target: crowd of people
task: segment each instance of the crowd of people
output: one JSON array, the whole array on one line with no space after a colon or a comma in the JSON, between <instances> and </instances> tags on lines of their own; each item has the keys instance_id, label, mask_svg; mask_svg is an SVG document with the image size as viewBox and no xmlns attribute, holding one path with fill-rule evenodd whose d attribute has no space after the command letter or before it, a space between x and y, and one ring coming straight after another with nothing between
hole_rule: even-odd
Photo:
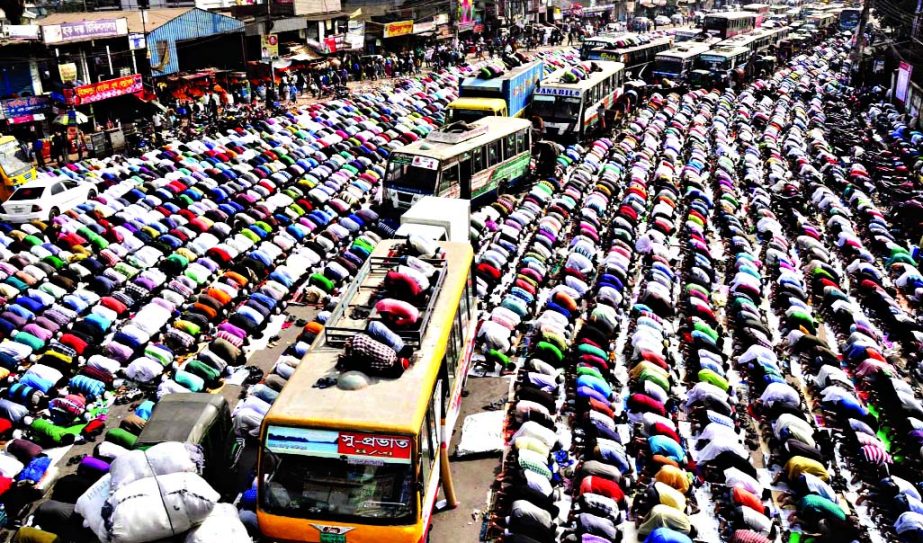
<instances>
[{"instance_id":1,"label":"crowd of people","mask_svg":"<svg viewBox=\"0 0 923 543\"><path fill-rule=\"evenodd\" d=\"M485 364L513 374L515 382L507 416L507 449L487 524L490 538L521 543L643 541L647 543L811 541L822 542L923 541L920 423L923 413L918 373L922 330L917 314L923 283L915 253L920 224L918 179L921 134L906 127L907 117L891 106L867 99L868 90L849 87L848 44L836 38L798 56L777 72L738 89L651 94L612 136L568 148L558 159L558 170L520 197L506 197L472 217L478 235L477 281L484 317L476 344ZM849 109L861 97L869 107Z\"/></svg>"},{"instance_id":2,"label":"crowd of people","mask_svg":"<svg viewBox=\"0 0 923 543\"><path fill-rule=\"evenodd\" d=\"M505 195L473 215L477 292L483 317L476 340L480 363L511 373L515 381L507 419L507 449L488 521L487 536L514 543L643 541L649 543L808 541L846 543L874 540L923 543L923 393L923 329L918 318L923 286L916 249L923 227L920 181L923 135L876 90L849 87L848 44L835 38L796 57L774 74L733 89L640 93L624 120L594 141L565 148L553 168L522 195ZM316 72L295 72L234 97L234 104L282 102L279 117L248 121L215 146L193 139L128 162L121 157L78 162L52 172L71 178L99 178L101 194L47 223L1 226L0 373L8 386L0 392L0 435L19 429L27 442L0 456L0 481L21 481L0 493L8 515L22 511L50 466L39 448L104 436L105 444L53 493L34 523L40 530L83 533L73 503L127 447L162 394L214 389L247 360L248 349L292 296L330 303L387 231L367 204L389 151L432 131L468 66L463 55L449 46L391 58L347 57ZM322 310L266 376L256 371L234 416L240 436L257 437L262 418L331 313ZM371 112L367 119L342 102L294 106L299 94L362 77L393 77L404 106L382 93L359 94L349 99ZM107 429L100 418L106 395L146 394L129 426ZM159 120L163 126L196 113L178 101ZM252 489L241 500L243 522L255 530ZM207 117L233 105L210 98L195 105ZM116 376L128 378L131 390L113 390ZM412 77L418 70L456 68Z\"/></svg>"},{"instance_id":3,"label":"crowd of people","mask_svg":"<svg viewBox=\"0 0 923 543\"><path fill-rule=\"evenodd\" d=\"M152 524L118 522L138 512L98 494L117 458L126 457L165 395L219 390L231 376L243 379L243 398L232 414L239 439L255 438L262 419L329 312L304 325L303 334L266 374L247 360L267 332L281 329L285 307L295 299L331 304L381 239L379 219L368 203L384 173L384 163L391 150L424 136L442 121L446 104L454 98L459 79L470 67L395 82L388 90L359 93L349 99L289 108L276 117L245 121L215 137L170 142L134 159L120 155L46 167L41 174L94 184L88 201L42 221L18 225L0 224L0 438L6 443L0 455L0 507L4 524L23 521L38 500L35 514L17 535L18 541L63 539L74 541L117 540L141 543L187 530L191 516L173 525L175 510L161 511L161 494L150 494ZM51 450L76 443L93 445L60 460L77 470L59 477ZM256 535L252 492L244 492L239 517ZM222 475L209 481L218 488L235 479L223 463L204 468ZM130 407L125 418L106 418L119 403ZM196 494L217 510L211 491Z\"/></svg>"}]
</instances>

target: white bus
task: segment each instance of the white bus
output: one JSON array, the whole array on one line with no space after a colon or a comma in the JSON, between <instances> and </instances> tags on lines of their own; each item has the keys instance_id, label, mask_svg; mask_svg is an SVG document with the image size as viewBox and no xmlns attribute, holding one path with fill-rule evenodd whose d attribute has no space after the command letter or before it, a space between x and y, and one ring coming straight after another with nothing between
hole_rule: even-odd
<instances>
[{"instance_id":1,"label":"white bus","mask_svg":"<svg viewBox=\"0 0 923 543\"><path fill-rule=\"evenodd\" d=\"M542 81L533 98L532 114L543 120L545 134L550 137L568 140L581 140L597 126L606 109L612 108L622 94L625 65L619 62L596 61L583 63L578 67L568 67L558 70Z\"/></svg>"},{"instance_id":2,"label":"white bus","mask_svg":"<svg viewBox=\"0 0 923 543\"><path fill-rule=\"evenodd\" d=\"M746 78L747 72L747 66L752 56L752 52L748 48L737 46L733 47L717 47L707 52L700 54L696 63L697 69L691 72L691 84L696 87L706 87L713 86L724 87L735 81L739 82Z\"/></svg>"},{"instance_id":3,"label":"white bus","mask_svg":"<svg viewBox=\"0 0 923 543\"><path fill-rule=\"evenodd\" d=\"M694 68L695 62L699 55L711 49L717 39L713 39L703 42L693 41L685 42L674 48L657 54L653 71L654 80L667 79L679 82L686 79L690 71Z\"/></svg>"},{"instance_id":4,"label":"white bus","mask_svg":"<svg viewBox=\"0 0 923 543\"><path fill-rule=\"evenodd\" d=\"M388 208L400 211L407 209L422 196L431 195L442 197L471 199L473 203L496 195L498 189L516 185L527 175L531 157L531 122L525 119L505 117L486 117L472 123L458 122L452 123L430 133L427 137L395 150L390 156L384 182L383 204Z\"/></svg>"},{"instance_id":5,"label":"white bus","mask_svg":"<svg viewBox=\"0 0 923 543\"><path fill-rule=\"evenodd\" d=\"M761 55L765 53L772 47L778 46L778 43L787 32L780 29L759 29L748 33L739 35L722 41L715 46L717 48L727 48L742 47L747 48L754 55Z\"/></svg>"}]
</instances>

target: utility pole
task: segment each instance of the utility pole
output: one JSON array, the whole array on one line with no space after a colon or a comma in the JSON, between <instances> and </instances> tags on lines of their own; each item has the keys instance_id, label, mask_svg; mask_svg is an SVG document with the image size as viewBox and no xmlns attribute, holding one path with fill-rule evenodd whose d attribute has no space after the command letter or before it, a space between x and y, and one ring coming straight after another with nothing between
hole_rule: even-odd
<instances>
[{"instance_id":1,"label":"utility pole","mask_svg":"<svg viewBox=\"0 0 923 543\"><path fill-rule=\"evenodd\" d=\"M852 53L853 67L853 82L855 85L856 80L861 72L860 68L864 43L864 38L870 11L871 0L864 0L862 10Z\"/></svg>"}]
</instances>

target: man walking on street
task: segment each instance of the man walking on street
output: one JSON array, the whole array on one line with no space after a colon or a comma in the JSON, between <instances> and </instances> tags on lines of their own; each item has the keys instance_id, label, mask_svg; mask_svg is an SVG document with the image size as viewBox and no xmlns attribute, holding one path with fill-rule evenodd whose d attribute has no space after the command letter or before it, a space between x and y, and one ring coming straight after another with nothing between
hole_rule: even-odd
<instances>
[{"instance_id":1,"label":"man walking on street","mask_svg":"<svg viewBox=\"0 0 923 543\"><path fill-rule=\"evenodd\" d=\"M43 153L44 149L44 140L40 137L35 137L37 138L33 141L32 148L37 164L39 168L45 168L45 162Z\"/></svg>"}]
</instances>

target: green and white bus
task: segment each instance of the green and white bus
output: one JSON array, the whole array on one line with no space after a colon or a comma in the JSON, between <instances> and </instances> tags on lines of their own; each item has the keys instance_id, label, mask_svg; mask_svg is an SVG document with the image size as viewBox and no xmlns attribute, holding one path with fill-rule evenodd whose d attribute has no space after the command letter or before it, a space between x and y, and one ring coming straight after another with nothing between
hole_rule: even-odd
<instances>
[{"instance_id":1,"label":"green and white bus","mask_svg":"<svg viewBox=\"0 0 923 543\"><path fill-rule=\"evenodd\" d=\"M505 117L487 117L470 123L460 122L452 123L430 133L427 137L395 150L390 157L383 185L382 203L386 209L405 210L423 196L430 195L441 197L471 199L473 206L496 195L498 190L518 185L528 174L531 156L531 122L525 119Z\"/></svg>"}]
</instances>

